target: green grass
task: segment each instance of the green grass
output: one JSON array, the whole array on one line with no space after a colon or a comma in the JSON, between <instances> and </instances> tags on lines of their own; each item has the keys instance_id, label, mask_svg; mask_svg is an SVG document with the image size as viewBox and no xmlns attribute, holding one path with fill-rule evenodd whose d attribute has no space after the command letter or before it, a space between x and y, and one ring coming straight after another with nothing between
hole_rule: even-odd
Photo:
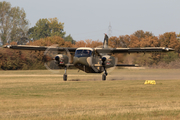
<instances>
[{"instance_id":1,"label":"green grass","mask_svg":"<svg viewBox=\"0 0 180 120\"><path fill-rule=\"evenodd\" d=\"M62 81L62 75L56 74L52 74L48 71L43 70L27 71L0 71L0 119L4 120L8 119L19 120L50 120L69 119L80 120L78 119L87 120L110 120L108 119L117 120L117 119L124 120L170 120L174 119L176 120L180 119L180 79L176 74L177 79L174 78L175 72L180 72L180 70L124 70L118 69L109 75L107 81L101 81L101 74L88 74L81 72L78 73L77 70L68 70L69 76L67 82ZM158 78L156 81L157 85L144 85L145 77L150 75L153 78ZM168 79L163 72L165 72L168 77L174 79ZM80 80L78 81L71 81L73 80ZM138 78L142 78L139 81ZM162 79L166 78L166 80ZM77 76L82 75L84 76Z\"/></svg>"}]
</instances>

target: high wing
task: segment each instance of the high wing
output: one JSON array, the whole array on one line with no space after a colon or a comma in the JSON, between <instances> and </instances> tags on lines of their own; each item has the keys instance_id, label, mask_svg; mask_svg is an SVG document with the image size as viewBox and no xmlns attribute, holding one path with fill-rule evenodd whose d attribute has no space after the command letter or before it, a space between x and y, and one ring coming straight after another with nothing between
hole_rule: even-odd
<instances>
[{"instance_id":1,"label":"high wing","mask_svg":"<svg viewBox=\"0 0 180 120\"><path fill-rule=\"evenodd\" d=\"M145 53L150 52L166 52L173 51L175 50L171 48L161 47L144 47L142 48L94 48L95 51L100 54L101 53L113 53L111 54L116 53L137 53L141 52Z\"/></svg>"},{"instance_id":2,"label":"high wing","mask_svg":"<svg viewBox=\"0 0 180 120\"><path fill-rule=\"evenodd\" d=\"M142 53L151 52L166 52L173 51L175 50L171 48L161 47L144 47L140 48L94 48L95 52L100 53L113 53L111 54L116 53L135 53L144 52ZM73 53L75 52L77 48L60 47L46 46L39 46L23 45L5 45L2 47L7 48L13 49L24 50L31 50L44 51L49 48L51 48L51 51L55 50L55 51L59 50L57 51L63 51L67 49L69 52Z\"/></svg>"},{"instance_id":3,"label":"high wing","mask_svg":"<svg viewBox=\"0 0 180 120\"><path fill-rule=\"evenodd\" d=\"M72 53L74 53L75 52L77 48L73 48L63 47L47 46L38 46L24 45L4 45L3 48L7 48L21 50L31 50L40 51L44 51L49 48L50 48L52 52L53 50L56 51L62 51L67 50Z\"/></svg>"}]
</instances>

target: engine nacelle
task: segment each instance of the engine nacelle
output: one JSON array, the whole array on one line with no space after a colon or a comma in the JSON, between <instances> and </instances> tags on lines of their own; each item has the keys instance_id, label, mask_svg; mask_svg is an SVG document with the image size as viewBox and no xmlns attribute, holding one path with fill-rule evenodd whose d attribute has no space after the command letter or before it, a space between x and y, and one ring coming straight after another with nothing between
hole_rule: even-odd
<instances>
[{"instance_id":1,"label":"engine nacelle","mask_svg":"<svg viewBox=\"0 0 180 120\"><path fill-rule=\"evenodd\" d=\"M108 68L113 67L116 63L116 61L114 57L113 56L105 55L103 56L102 57L102 65L104 66L105 64L106 68Z\"/></svg>"},{"instance_id":2,"label":"engine nacelle","mask_svg":"<svg viewBox=\"0 0 180 120\"><path fill-rule=\"evenodd\" d=\"M56 63L60 66L63 66L69 63L69 57L67 55L59 54L57 55L56 55L55 59Z\"/></svg>"}]
</instances>

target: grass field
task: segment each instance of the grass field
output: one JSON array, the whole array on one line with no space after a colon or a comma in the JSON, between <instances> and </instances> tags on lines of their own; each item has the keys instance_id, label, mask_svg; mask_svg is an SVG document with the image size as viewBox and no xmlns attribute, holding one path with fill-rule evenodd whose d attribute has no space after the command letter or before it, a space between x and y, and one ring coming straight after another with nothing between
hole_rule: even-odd
<instances>
[{"instance_id":1,"label":"grass field","mask_svg":"<svg viewBox=\"0 0 180 120\"><path fill-rule=\"evenodd\" d=\"M101 74L88 74L81 72L77 72L77 70L68 70L68 81L64 82L62 79L63 70L60 74L53 74L46 70L18 71L0 71L0 119L4 120L8 119L17 120L59 120L70 119L77 120L81 119L86 120L100 120L98 119L107 120L111 119L114 120L175 120L180 120L180 69L173 70L171 69L144 69L140 70L116 69L107 77L107 81L101 81ZM156 80L157 85L144 85L145 80L149 79L153 79Z\"/></svg>"}]
</instances>

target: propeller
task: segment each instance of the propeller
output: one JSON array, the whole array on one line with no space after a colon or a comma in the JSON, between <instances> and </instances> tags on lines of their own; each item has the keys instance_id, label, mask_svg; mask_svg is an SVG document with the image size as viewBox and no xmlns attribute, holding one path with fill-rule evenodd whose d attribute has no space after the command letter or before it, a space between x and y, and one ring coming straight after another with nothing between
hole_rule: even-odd
<instances>
[{"instance_id":1,"label":"propeller","mask_svg":"<svg viewBox=\"0 0 180 120\"><path fill-rule=\"evenodd\" d=\"M71 59L71 55L67 48L56 47L59 45L53 45L51 46L50 46L46 49L44 53L45 63L44 62L45 67L53 73L60 73L60 69L59 71L60 68L65 68L66 66L66 69L69 67Z\"/></svg>"},{"instance_id":2,"label":"propeller","mask_svg":"<svg viewBox=\"0 0 180 120\"><path fill-rule=\"evenodd\" d=\"M94 53L91 57L91 65L92 69L96 72L100 72L105 71L106 75L114 70L117 64L117 61L118 59L110 55L112 54L111 52L111 48L112 47L108 46L104 49L106 49L106 52L104 53ZM103 46L99 46L96 48L102 48L103 50Z\"/></svg>"}]
</instances>

